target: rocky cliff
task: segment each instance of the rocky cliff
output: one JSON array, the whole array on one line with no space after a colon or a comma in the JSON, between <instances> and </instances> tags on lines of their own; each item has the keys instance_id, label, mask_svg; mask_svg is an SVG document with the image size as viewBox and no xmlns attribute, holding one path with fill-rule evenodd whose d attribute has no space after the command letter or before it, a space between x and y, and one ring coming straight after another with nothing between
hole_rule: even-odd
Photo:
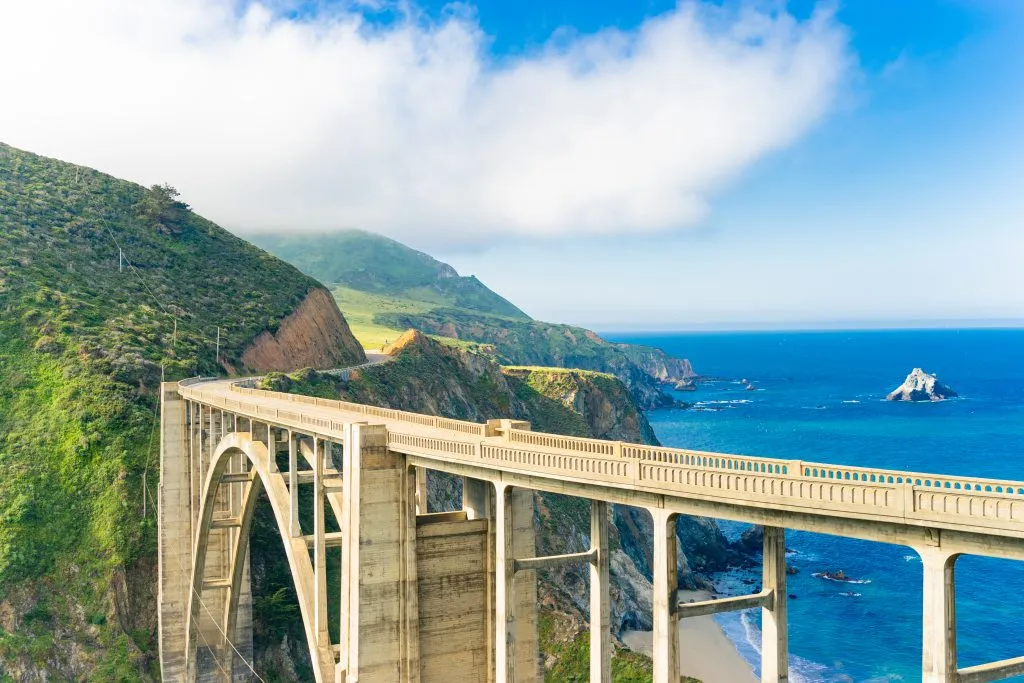
<instances>
[{"instance_id":1,"label":"rocky cliff","mask_svg":"<svg viewBox=\"0 0 1024 683\"><path fill-rule=\"evenodd\" d=\"M366 360L363 350L352 334L333 297L324 289L316 288L311 290L296 309L281 321L275 331L265 330L258 335L242 354L242 360L247 369L260 373L271 371L285 372L305 367L324 369L339 367Z\"/></svg>"},{"instance_id":2,"label":"rocky cliff","mask_svg":"<svg viewBox=\"0 0 1024 683\"><path fill-rule=\"evenodd\" d=\"M650 425L630 396L623 383L611 374L579 370L556 368L528 368L511 366L502 369L505 375L522 381L543 395L557 400L586 421L588 434L594 438L649 443L656 443L657 439Z\"/></svg>"},{"instance_id":3,"label":"rocky cliff","mask_svg":"<svg viewBox=\"0 0 1024 683\"><path fill-rule=\"evenodd\" d=\"M693 379L697 376L689 360L670 356L660 349L641 345L627 344L616 344L617 348L648 375L665 384L672 384Z\"/></svg>"}]
</instances>

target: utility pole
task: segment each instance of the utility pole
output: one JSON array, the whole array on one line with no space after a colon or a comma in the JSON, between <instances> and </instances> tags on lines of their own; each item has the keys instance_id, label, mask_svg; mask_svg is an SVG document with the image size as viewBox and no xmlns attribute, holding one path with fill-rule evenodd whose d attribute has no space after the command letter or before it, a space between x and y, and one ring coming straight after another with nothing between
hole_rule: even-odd
<instances>
[{"instance_id":1,"label":"utility pole","mask_svg":"<svg viewBox=\"0 0 1024 683\"><path fill-rule=\"evenodd\" d=\"M218 365L219 365L219 359L220 337L220 328L218 325L217 329L216 352L215 358Z\"/></svg>"},{"instance_id":2,"label":"utility pole","mask_svg":"<svg viewBox=\"0 0 1024 683\"><path fill-rule=\"evenodd\" d=\"M119 273L123 273L123 252L121 248L119 246Z\"/></svg>"},{"instance_id":3,"label":"utility pole","mask_svg":"<svg viewBox=\"0 0 1024 683\"><path fill-rule=\"evenodd\" d=\"M177 324L177 318L175 318L173 323L172 342L172 349L176 346Z\"/></svg>"}]
</instances>

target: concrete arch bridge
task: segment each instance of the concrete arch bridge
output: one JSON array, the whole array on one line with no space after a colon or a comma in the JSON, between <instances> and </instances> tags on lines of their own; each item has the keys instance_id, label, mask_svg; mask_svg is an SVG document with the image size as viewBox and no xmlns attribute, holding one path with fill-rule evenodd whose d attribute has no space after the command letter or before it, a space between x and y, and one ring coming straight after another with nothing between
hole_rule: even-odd
<instances>
[{"instance_id":1,"label":"concrete arch bridge","mask_svg":"<svg viewBox=\"0 0 1024 683\"><path fill-rule=\"evenodd\" d=\"M1024 482L988 480L680 450L532 432L527 423L498 419L479 424L338 401L256 390L245 380L196 379L162 385L161 480L159 499L159 638L163 681L253 680L248 555L248 536L257 497L268 496L292 573L317 683L530 683L541 680L537 655L536 570L575 562L590 567L591 682L610 682L608 503L645 507L654 518L653 560L654 681L679 682L677 622L680 618L737 609L762 609L762 681L788 681L787 610L784 529L797 529L911 546L920 554L924 571L922 678L926 683L981 683L1024 673L1024 657L962 669L957 665L954 573L957 556L971 554L1024 559ZM757 594L702 603L677 603L675 517L683 513L765 525L763 586ZM536 489L592 500L590 550L570 555L535 558L532 498ZM457 512L426 514L426 470L464 477L462 509ZM300 489L312 492L312 528L300 523ZM327 581L327 557L340 552L340 580ZM332 629L329 606L341 615Z\"/></svg>"}]
</instances>

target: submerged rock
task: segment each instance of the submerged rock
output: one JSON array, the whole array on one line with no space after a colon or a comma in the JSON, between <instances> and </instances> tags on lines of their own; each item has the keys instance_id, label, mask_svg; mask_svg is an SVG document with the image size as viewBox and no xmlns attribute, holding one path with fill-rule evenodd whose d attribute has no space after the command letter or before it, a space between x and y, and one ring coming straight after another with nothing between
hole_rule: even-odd
<instances>
[{"instance_id":1,"label":"submerged rock","mask_svg":"<svg viewBox=\"0 0 1024 683\"><path fill-rule=\"evenodd\" d=\"M894 401L937 401L958 396L954 390L938 381L935 375L927 373L920 368L914 368L900 387L888 394L887 400Z\"/></svg>"}]
</instances>

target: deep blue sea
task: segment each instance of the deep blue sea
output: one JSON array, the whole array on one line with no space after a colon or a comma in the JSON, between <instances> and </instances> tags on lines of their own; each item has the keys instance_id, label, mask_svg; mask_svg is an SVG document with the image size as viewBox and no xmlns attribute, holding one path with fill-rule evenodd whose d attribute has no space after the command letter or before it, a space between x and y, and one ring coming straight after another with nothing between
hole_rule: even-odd
<instances>
[{"instance_id":1,"label":"deep blue sea","mask_svg":"<svg viewBox=\"0 0 1024 683\"><path fill-rule=\"evenodd\" d=\"M651 345L692 361L698 374L720 378L677 398L694 404L694 409L653 411L647 416L665 446L984 477L1024 479L1024 330L922 330L837 332L707 333L660 335L606 335L614 339ZM910 548L790 531L786 545L796 552L788 559L801 573L790 577L790 651L795 681L920 681L921 619L921 566ZM957 562L957 619L960 667L1024 655L1024 563L965 556ZM890 403L883 399L915 367L922 367L959 392L961 398L929 404ZM724 629L751 664L758 664L758 613L750 611L721 618ZM722 592L748 593L759 584L759 571L722 574L715 579ZM851 585L813 578L812 572L841 569L866 583ZM728 536L740 533L740 525L721 523ZM758 391L746 391L739 380L751 381Z\"/></svg>"}]
</instances>

